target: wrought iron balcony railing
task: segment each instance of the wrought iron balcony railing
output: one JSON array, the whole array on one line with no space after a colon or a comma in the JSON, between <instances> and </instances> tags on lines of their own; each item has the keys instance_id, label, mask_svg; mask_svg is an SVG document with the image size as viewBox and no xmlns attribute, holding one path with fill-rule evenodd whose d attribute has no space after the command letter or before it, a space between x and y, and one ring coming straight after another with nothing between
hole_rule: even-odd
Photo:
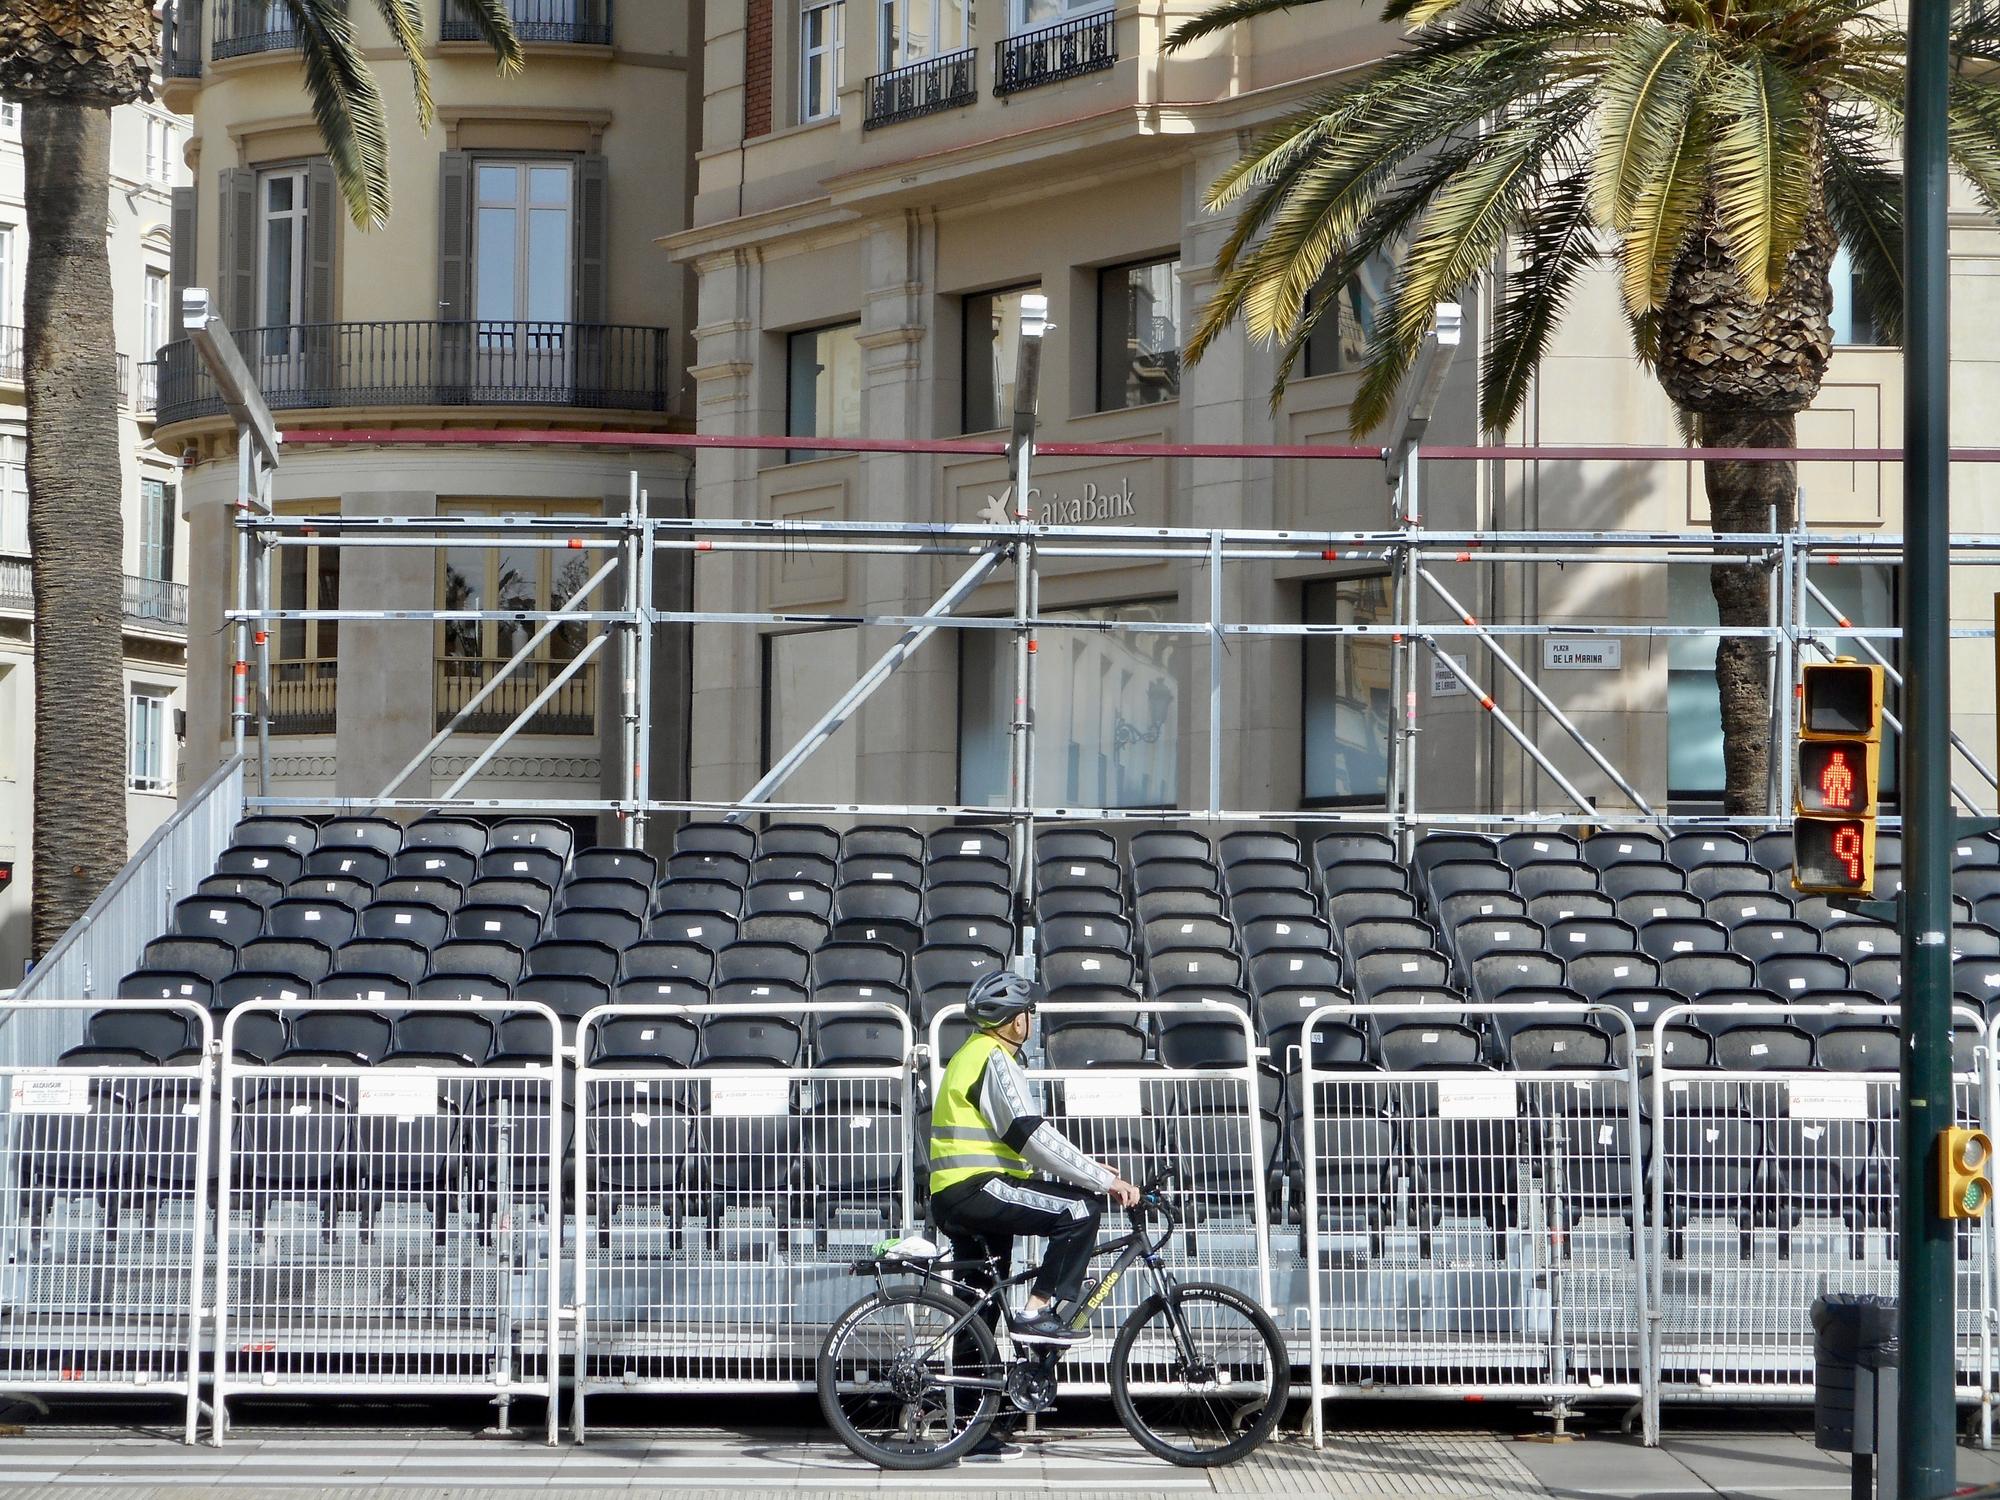
<instances>
[{"instance_id":1,"label":"wrought iron balcony railing","mask_svg":"<svg viewBox=\"0 0 2000 1500\"><path fill-rule=\"evenodd\" d=\"M335 733L338 665L332 660L278 661L271 662L270 725L273 734L311 735ZM252 676L253 713L256 677Z\"/></svg>"},{"instance_id":2,"label":"wrought iron balcony railing","mask_svg":"<svg viewBox=\"0 0 2000 1500\"><path fill-rule=\"evenodd\" d=\"M25 330L20 326L0 325L0 382L19 383L24 380L24 366Z\"/></svg>"},{"instance_id":3,"label":"wrought iron balcony railing","mask_svg":"<svg viewBox=\"0 0 2000 1500\"><path fill-rule=\"evenodd\" d=\"M0 557L0 611L11 613L29 613L33 610L32 569L30 561L19 557Z\"/></svg>"},{"instance_id":4,"label":"wrought iron balcony railing","mask_svg":"<svg viewBox=\"0 0 2000 1500\"><path fill-rule=\"evenodd\" d=\"M157 410L157 378L159 365L157 360L140 361L136 367L136 383L133 395L132 406L135 414L141 417L148 417Z\"/></svg>"},{"instance_id":5,"label":"wrought iron balcony railing","mask_svg":"<svg viewBox=\"0 0 2000 1500\"><path fill-rule=\"evenodd\" d=\"M496 686L460 728L466 733L493 734L504 730L549 684L566 663L532 659L520 665ZM596 733L598 693L595 661L583 664L526 723L523 732L558 735L592 735ZM437 727L441 729L503 668L506 660L449 656L436 662L435 710Z\"/></svg>"},{"instance_id":6,"label":"wrought iron balcony railing","mask_svg":"<svg viewBox=\"0 0 2000 1500\"><path fill-rule=\"evenodd\" d=\"M1118 58L1113 11L1108 10L1003 39L995 43L993 94L1003 96L1112 67Z\"/></svg>"},{"instance_id":7,"label":"wrought iron balcony railing","mask_svg":"<svg viewBox=\"0 0 2000 1500\"><path fill-rule=\"evenodd\" d=\"M976 50L968 49L912 63L867 79L864 129L871 129L977 103Z\"/></svg>"},{"instance_id":8,"label":"wrought iron balcony railing","mask_svg":"<svg viewBox=\"0 0 2000 1500\"><path fill-rule=\"evenodd\" d=\"M551 406L660 412L667 408L669 343L666 329L640 326L530 322L454 322L371 321L272 327L240 331L235 335L268 406L274 410L401 406ZM190 342L182 339L159 350L157 420L162 426L224 412L223 402Z\"/></svg>"},{"instance_id":9,"label":"wrought iron balcony railing","mask_svg":"<svg viewBox=\"0 0 2000 1500\"><path fill-rule=\"evenodd\" d=\"M128 623L184 634L188 619L187 587L167 580L127 575L123 576L122 615ZM0 558L0 613L27 614L33 611L32 558L9 556Z\"/></svg>"},{"instance_id":10,"label":"wrought iron balcony railing","mask_svg":"<svg viewBox=\"0 0 2000 1500\"><path fill-rule=\"evenodd\" d=\"M169 79L199 77L202 71L202 0L169 0L162 13L162 74Z\"/></svg>"},{"instance_id":11,"label":"wrought iron balcony railing","mask_svg":"<svg viewBox=\"0 0 2000 1500\"><path fill-rule=\"evenodd\" d=\"M298 48L302 37L291 7L282 0L215 0L211 57L217 61L264 52Z\"/></svg>"},{"instance_id":12,"label":"wrought iron balcony railing","mask_svg":"<svg viewBox=\"0 0 2000 1500\"><path fill-rule=\"evenodd\" d=\"M524 43L556 43L606 46L612 44L612 0L510 0L510 10L517 37ZM440 37L444 41L477 41L479 34L461 5L452 0L442 17Z\"/></svg>"}]
</instances>

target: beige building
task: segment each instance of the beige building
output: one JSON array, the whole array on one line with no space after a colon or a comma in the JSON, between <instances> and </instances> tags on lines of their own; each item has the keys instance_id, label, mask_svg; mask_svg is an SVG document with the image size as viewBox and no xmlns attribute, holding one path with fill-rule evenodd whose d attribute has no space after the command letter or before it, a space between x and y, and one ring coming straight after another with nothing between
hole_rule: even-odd
<instances>
[{"instance_id":1,"label":"beige building","mask_svg":"<svg viewBox=\"0 0 2000 1500\"><path fill-rule=\"evenodd\" d=\"M125 676L128 695L128 824L134 849L171 813L181 776L177 726L185 705L188 548L178 502L180 477L174 458L154 445L155 351L166 339L171 249L171 194L189 179L182 159L188 130L164 108L136 103L113 111L110 201L107 212L119 377L122 486L116 499L123 530ZM20 107L0 99L0 875L0 989L17 980L28 957L35 717L32 564L27 534L26 417L22 362L27 239Z\"/></svg>"},{"instance_id":2,"label":"beige building","mask_svg":"<svg viewBox=\"0 0 2000 1500\"><path fill-rule=\"evenodd\" d=\"M182 0L166 36L167 104L193 121L192 186L176 195L177 284L210 287L282 428L503 425L593 432L686 426L687 276L655 249L658 238L686 227L700 72L699 7L586 0L514 0L528 67L505 79L450 0L426 7L437 122L427 135L416 125L409 82L377 14L356 7L358 39L376 64L388 111L394 207L387 227L363 234L349 221L308 112L288 10L266 0ZM273 795L375 795L533 631L513 622L292 622L274 633L271 707ZM686 502L686 462L609 443L506 453L447 447L289 449L272 492L280 512L369 517L600 515L624 507L634 467L658 511L677 512ZM232 426L188 343L177 342L162 355L160 441L184 457L195 610L188 759L204 769L228 751L233 647L220 618L233 592L236 471ZM445 553L321 547L275 553L273 597L289 609L549 609L581 581L582 554L470 546ZM591 661L555 694L475 785L490 797L594 799L618 772L608 656ZM589 629L565 624L400 791L421 799L446 786L581 650ZM684 669L664 648L655 655L671 702ZM667 728L660 756L665 791L682 756Z\"/></svg>"},{"instance_id":3,"label":"beige building","mask_svg":"<svg viewBox=\"0 0 2000 1500\"><path fill-rule=\"evenodd\" d=\"M1346 443L1364 326L1379 287L1349 287L1277 410L1270 410L1271 355L1232 336L1194 367L1178 356L1229 222L1201 211L1200 196L1255 132L1394 43L1394 31L1334 6L1277 15L1167 58L1160 44L1197 0L1152 7L1063 0L711 0L707 12L704 125L693 227L665 243L699 278L693 412L703 433L894 438L997 436L1008 411L1020 293L1041 291L1051 316L1039 401L1044 442ZM1198 638L1077 631L1042 637L1037 800L1045 804L1200 805L1207 789L1207 648ZM1224 807L1363 807L1382 798L1392 698L1387 646L1378 638L1233 640L1222 694ZM1004 799L1011 671L995 634L946 631L807 764L779 798L984 804ZM1391 492L1377 463L1047 458L1037 466L1039 516L1107 524L1356 530L1388 524ZM1508 642L1524 670L1656 807L1713 808L1722 779L1711 638L1635 638L1583 662L1530 638ZM690 761L697 797L738 796L889 641L885 630L714 627L696 631ZM696 474L697 513L721 517L973 521L1005 481L1000 459L816 452L704 453ZM1462 463L1429 466L1423 520L1439 527L1699 529L1706 521L1698 472L1683 464ZM1510 443L1677 444L1667 401L1632 360L1608 276L1585 288ZM1445 568L1447 587L1482 620L1713 625L1702 567L1469 567ZM1562 807L1561 794L1450 673L1428 664L1417 674L1421 802L1435 809ZM963 563L805 554L770 565L709 559L695 573L699 609L923 610ZM1861 447L1898 441L1899 358L1877 346L1844 262L1836 269L1835 364L1801 442ZM1229 568L1223 606L1233 621L1388 623L1390 602L1382 564L1320 560ZM1044 586L1044 613L1206 621L1207 572L1185 564L1129 563L1064 568ZM1968 420L1999 398L1980 338L1996 265L1993 225L1968 211L1953 264L1961 441L1982 441ZM1809 464L1802 473L1809 523L1820 530L1896 531L1900 476L1892 466ZM1630 805L1616 787L1472 641L1447 647L1599 807ZM1849 566L1815 570L1815 581L1859 625L1893 624L1893 573ZM1431 438L1472 440L1472 388L1485 312L1475 296ZM1990 747L1991 656L1970 640L1958 660L1962 728ZM1984 469L1959 472L1959 529L1993 526ZM1964 569L1966 623L1990 625L1991 574ZM1011 604L1004 572L970 608L999 614ZM1423 620L1457 618L1427 596Z\"/></svg>"}]
</instances>

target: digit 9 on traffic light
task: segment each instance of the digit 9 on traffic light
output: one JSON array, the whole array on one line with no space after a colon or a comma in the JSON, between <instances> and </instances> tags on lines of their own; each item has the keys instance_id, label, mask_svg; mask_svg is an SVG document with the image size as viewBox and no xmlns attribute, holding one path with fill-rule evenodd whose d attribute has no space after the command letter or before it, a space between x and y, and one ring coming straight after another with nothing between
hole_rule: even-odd
<instances>
[{"instance_id":1,"label":"digit 9 on traffic light","mask_svg":"<svg viewBox=\"0 0 2000 1500\"><path fill-rule=\"evenodd\" d=\"M1804 666L1800 690L1800 728L1796 747L1794 888L1804 892L1865 896L1873 893L1884 679L1882 668L1842 658L1831 664Z\"/></svg>"}]
</instances>

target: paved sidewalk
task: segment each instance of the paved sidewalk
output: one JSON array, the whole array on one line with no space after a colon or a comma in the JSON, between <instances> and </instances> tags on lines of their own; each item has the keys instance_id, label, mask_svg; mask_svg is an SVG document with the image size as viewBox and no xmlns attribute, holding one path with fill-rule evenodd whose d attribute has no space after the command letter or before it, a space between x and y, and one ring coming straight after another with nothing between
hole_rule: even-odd
<instances>
[{"instance_id":1,"label":"paved sidewalk","mask_svg":"<svg viewBox=\"0 0 2000 1500\"><path fill-rule=\"evenodd\" d=\"M1317 1454L1303 1437L1288 1434L1242 1465L1214 1472L1177 1469L1152 1461L1117 1428L1060 1428L1030 1437L1021 1460L921 1474L882 1474L863 1466L802 1421L803 1412L779 1403L770 1416L791 1426L710 1425L599 1428L586 1445L545 1446L533 1436L481 1441L466 1427L368 1425L382 1410L314 1421L295 1409L281 1420L243 1421L225 1448L184 1448L170 1429L150 1424L98 1425L32 1418L19 1436L0 1438L0 1486L10 1500L60 1496L68 1500L213 1500L220 1495L276 1495L288 1500L356 1500L365 1491L384 1491L400 1500L460 1500L544 1490L575 1500L702 1497L795 1491L822 1500L939 1496L983 1500L1057 1492L1075 1500L1152 1495L1387 1497L1391 1500L1698 1500L1807 1500L1848 1495L1846 1462L1814 1451L1804 1413L1764 1412L1745 1422L1721 1416L1671 1422L1664 1446L1650 1451L1601 1424L1583 1441L1559 1445L1517 1439L1533 1422L1523 1413L1462 1408L1366 1409L1330 1413L1328 1447ZM1959 1455L1962 1482L2000 1480L2000 1456L1966 1448Z\"/></svg>"}]
</instances>

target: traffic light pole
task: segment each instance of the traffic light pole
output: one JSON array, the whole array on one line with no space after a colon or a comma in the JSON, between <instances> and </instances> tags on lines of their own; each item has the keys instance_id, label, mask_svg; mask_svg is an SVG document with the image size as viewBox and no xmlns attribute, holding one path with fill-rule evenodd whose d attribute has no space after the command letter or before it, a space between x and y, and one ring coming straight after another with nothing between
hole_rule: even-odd
<instances>
[{"instance_id":1,"label":"traffic light pole","mask_svg":"<svg viewBox=\"0 0 2000 1500\"><path fill-rule=\"evenodd\" d=\"M1949 779L1948 443L1949 429L1947 84L1949 73L1950 0L1914 0L1909 9L1905 150L1904 555L1901 615L1904 661L1902 970L1904 983L1900 1163L1900 1286L1901 1375L1897 1451L1900 1500L1936 1500L1955 1488L1955 1324L1953 1224L1939 1214L1937 1155L1939 1135L1953 1121L1950 951L1952 826Z\"/></svg>"}]
</instances>

